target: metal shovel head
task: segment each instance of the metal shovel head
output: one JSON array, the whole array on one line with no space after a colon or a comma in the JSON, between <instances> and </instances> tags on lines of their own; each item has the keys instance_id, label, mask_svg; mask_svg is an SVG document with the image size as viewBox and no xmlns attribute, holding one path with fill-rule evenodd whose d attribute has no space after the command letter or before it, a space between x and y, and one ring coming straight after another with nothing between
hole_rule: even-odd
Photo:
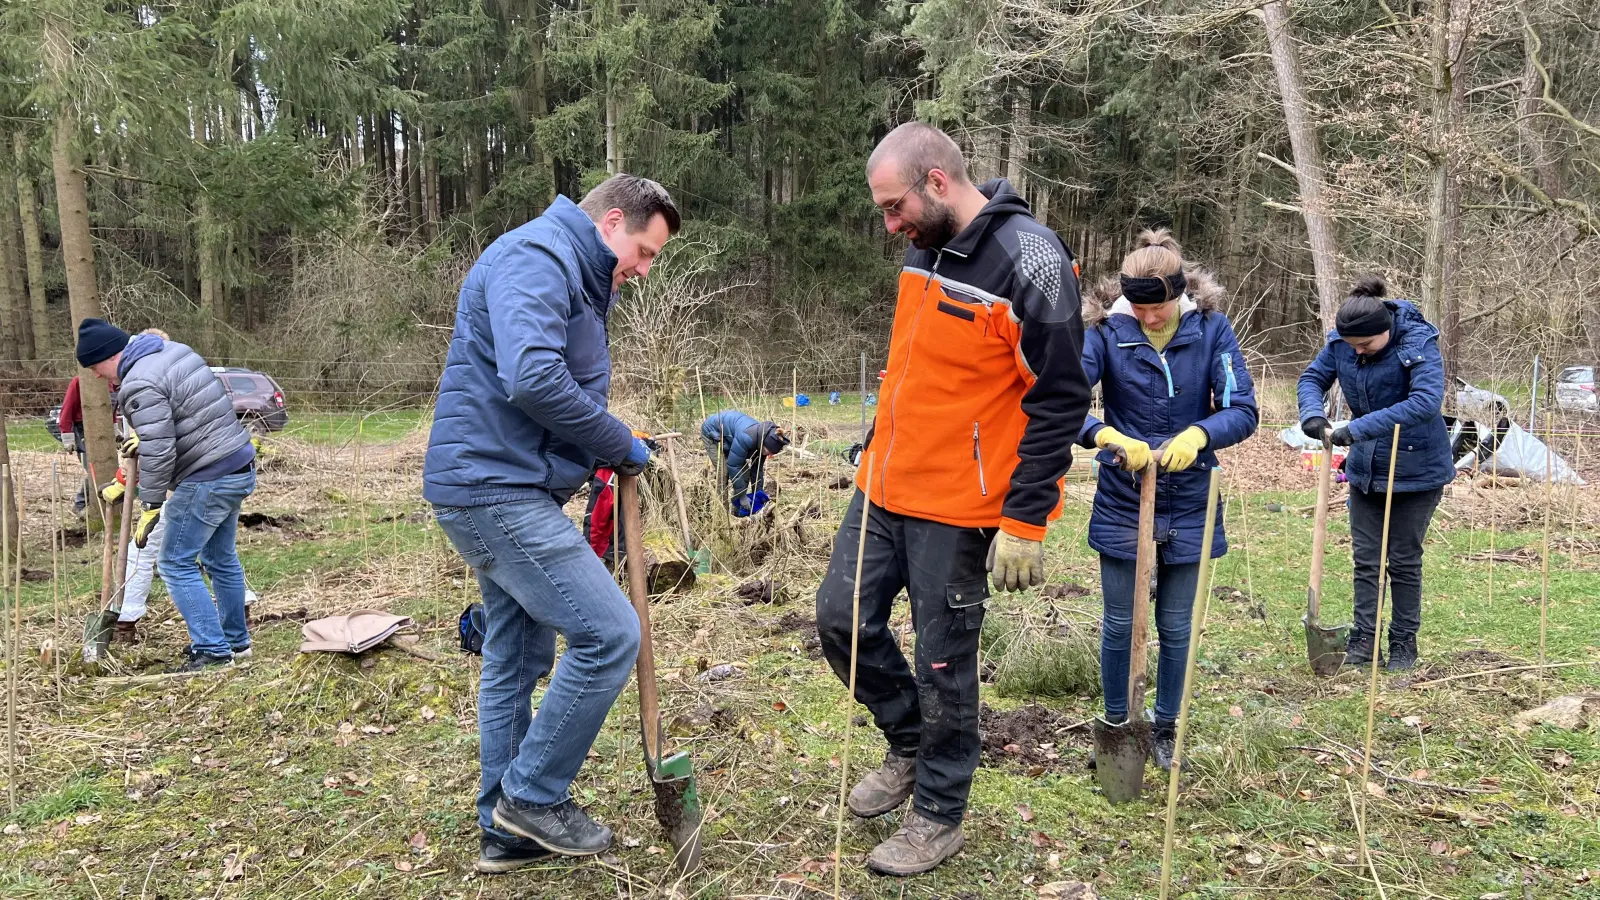
<instances>
[{"instance_id":1,"label":"metal shovel head","mask_svg":"<svg viewBox=\"0 0 1600 900\"><path fill-rule=\"evenodd\" d=\"M703 814L692 769L692 761L688 751L679 751L660 760L650 774L655 794L655 811L658 820L666 831L675 850L674 863L684 875L699 869L700 861Z\"/></svg>"},{"instance_id":2,"label":"metal shovel head","mask_svg":"<svg viewBox=\"0 0 1600 900\"><path fill-rule=\"evenodd\" d=\"M1142 792L1146 764L1151 748L1151 725L1140 716L1130 716L1128 721L1116 725L1098 717L1094 721L1093 732L1096 779L1108 801L1113 804L1122 804L1138 800Z\"/></svg>"},{"instance_id":3,"label":"metal shovel head","mask_svg":"<svg viewBox=\"0 0 1600 900\"><path fill-rule=\"evenodd\" d=\"M1326 678L1335 676L1342 666L1345 655L1350 624L1326 627L1312 622L1308 616L1303 617L1310 666L1315 675Z\"/></svg>"},{"instance_id":4,"label":"metal shovel head","mask_svg":"<svg viewBox=\"0 0 1600 900\"><path fill-rule=\"evenodd\" d=\"M85 622L82 650L84 664L94 664L108 655L114 627L119 617L119 612L111 610L100 610L90 614Z\"/></svg>"}]
</instances>

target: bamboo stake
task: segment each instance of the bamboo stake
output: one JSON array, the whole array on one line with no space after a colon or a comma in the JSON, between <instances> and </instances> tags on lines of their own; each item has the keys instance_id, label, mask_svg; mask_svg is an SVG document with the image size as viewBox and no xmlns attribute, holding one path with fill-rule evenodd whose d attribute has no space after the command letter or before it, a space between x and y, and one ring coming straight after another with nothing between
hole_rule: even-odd
<instances>
[{"instance_id":1,"label":"bamboo stake","mask_svg":"<svg viewBox=\"0 0 1600 900\"><path fill-rule=\"evenodd\" d=\"M1363 790L1361 794L1357 823L1359 833L1364 833L1366 811L1367 785L1370 774L1378 677L1378 636L1382 627L1384 601L1386 597L1387 576L1388 541L1391 519L1393 489L1401 426L1397 423L1394 427L1386 493L1384 518L1381 536L1380 565L1378 573L1379 591L1374 619L1373 648L1370 670L1365 738L1362 772ZM1364 855L1368 852L1364 841L1361 848Z\"/></svg>"},{"instance_id":2,"label":"bamboo stake","mask_svg":"<svg viewBox=\"0 0 1600 900\"><path fill-rule=\"evenodd\" d=\"M1490 519L1489 552L1487 584L1487 606L1492 608L1494 592L1495 557L1497 533L1498 509L1496 502L1489 503ZM1491 463L1490 498L1493 502L1493 486L1497 477L1497 465L1499 441L1497 436L1495 447L1491 455ZM1491 427L1497 431L1498 421Z\"/></svg>"},{"instance_id":3,"label":"bamboo stake","mask_svg":"<svg viewBox=\"0 0 1600 900\"><path fill-rule=\"evenodd\" d=\"M52 534L52 579L54 627L53 634L53 657L58 710L63 699L61 656L64 643L61 620L60 560L63 538L60 514L60 486L58 461L52 459L52 518L54 524Z\"/></svg>"},{"instance_id":4,"label":"bamboo stake","mask_svg":"<svg viewBox=\"0 0 1600 900\"><path fill-rule=\"evenodd\" d=\"M1542 666L1546 661L1546 643L1549 597L1549 534L1552 514L1554 477L1553 462L1554 455L1550 442L1553 436L1551 432L1551 417L1547 415L1546 446L1546 471L1545 512L1542 531L1541 571L1540 625L1538 664ZM1541 675L1537 683L1536 695L1541 701L1543 696L1544 680Z\"/></svg>"},{"instance_id":5,"label":"bamboo stake","mask_svg":"<svg viewBox=\"0 0 1600 900\"><path fill-rule=\"evenodd\" d=\"M1253 554L1253 544L1251 540L1248 519L1248 495L1241 491L1239 497L1241 505L1240 520L1244 546L1241 554L1244 558L1247 586L1247 590L1253 603L1256 597L1253 587L1253 574L1251 558Z\"/></svg>"},{"instance_id":6,"label":"bamboo stake","mask_svg":"<svg viewBox=\"0 0 1600 900\"><path fill-rule=\"evenodd\" d=\"M696 377L697 391L699 400L700 418L702 425L707 417L707 411L701 371L698 366L696 369Z\"/></svg>"},{"instance_id":7,"label":"bamboo stake","mask_svg":"<svg viewBox=\"0 0 1600 900\"><path fill-rule=\"evenodd\" d=\"M13 503L10 469L9 465L0 465L0 611L9 597L11 582L6 564L10 562L7 543L12 523L11 511ZM14 710L16 701L15 680L16 659L13 651L14 641L7 640L8 740L8 780L7 791L10 814L14 816L16 811L15 792L15 742L14 738L15 720ZM19 540L16 549L20 553L20 523L18 529Z\"/></svg>"},{"instance_id":8,"label":"bamboo stake","mask_svg":"<svg viewBox=\"0 0 1600 900\"><path fill-rule=\"evenodd\" d=\"M844 745L840 760L840 786L836 827L834 863L835 872L833 898L840 898L842 873L842 835L848 787L848 777L853 719L852 713L856 683L860 612L861 583L865 547L871 507L870 497L864 492L859 528L858 547L852 605L852 625L848 684L844 724ZM869 455L867 459L867 481L870 485L875 457Z\"/></svg>"},{"instance_id":9,"label":"bamboo stake","mask_svg":"<svg viewBox=\"0 0 1600 900\"><path fill-rule=\"evenodd\" d=\"M1358 815L1356 820L1358 836L1371 876L1378 890L1380 900L1387 900L1387 896L1375 866L1375 862L1367 848L1367 842L1363 816ZM1354 795L1347 781L1344 785L1346 789L1348 799L1354 814L1356 808L1356 803Z\"/></svg>"},{"instance_id":10,"label":"bamboo stake","mask_svg":"<svg viewBox=\"0 0 1600 900\"><path fill-rule=\"evenodd\" d=\"M1169 778L1164 841L1160 883L1160 900L1166 900L1170 891L1177 802L1184 750L1192 701L1192 690L1197 664L1199 646L1205 625L1210 593L1210 582L1215 570L1215 564L1209 565L1202 558L1191 615L1191 634L1186 663L1182 695ZM1221 476L1220 468L1212 467L1202 542L1202 557L1209 553L1217 518ZM1140 584L1136 589L1148 589Z\"/></svg>"},{"instance_id":11,"label":"bamboo stake","mask_svg":"<svg viewBox=\"0 0 1600 900\"><path fill-rule=\"evenodd\" d=\"M21 577L22 535L22 496L19 483L11 488L16 508L16 536L12 558L14 573L12 597L13 603L13 619L11 635L7 682L8 700L8 800L13 816L16 808L15 787L17 779L17 670L20 660L21 645L20 634L22 619Z\"/></svg>"}]
</instances>

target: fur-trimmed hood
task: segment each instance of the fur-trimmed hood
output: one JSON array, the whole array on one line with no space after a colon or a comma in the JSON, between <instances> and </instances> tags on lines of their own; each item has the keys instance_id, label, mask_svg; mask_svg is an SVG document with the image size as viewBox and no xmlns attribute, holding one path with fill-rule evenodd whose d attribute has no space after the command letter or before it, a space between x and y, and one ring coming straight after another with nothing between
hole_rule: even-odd
<instances>
[{"instance_id":1,"label":"fur-trimmed hood","mask_svg":"<svg viewBox=\"0 0 1600 900\"><path fill-rule=\"evenodd\" d=\"M1188 286L1184 295L1190 302L1179 307L1185 312L1192 308L1205 312L1220 310L1227 293L1211 271L1192 264L1185 264L1184 273ZM1119 300L1123 303L1119 276L1112 276L1101 279L1089 290L1084 292L1082 307L1082 317L1085 328L1102 324L1111 314L1124 311L1116 309Z\"/></svg>"}]
</instances>

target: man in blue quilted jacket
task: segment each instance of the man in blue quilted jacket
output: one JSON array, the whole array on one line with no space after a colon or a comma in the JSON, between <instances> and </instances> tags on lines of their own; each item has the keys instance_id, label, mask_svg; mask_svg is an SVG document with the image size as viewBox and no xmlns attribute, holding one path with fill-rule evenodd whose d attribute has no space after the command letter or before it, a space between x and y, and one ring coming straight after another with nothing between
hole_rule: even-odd
<instances>
[{"instance_id":1,"label":"man in blue quilted jacket","mask_svg":"<svg viewBox=\"0 0 1600 900\"><path fill-rule=\"evenodd\" d=\"M501 236L483 253L463 283L424 468L424 494L445 534L478 575L486 621L479 699L481 788L477 806L482 833L479 872L506 873L550 854L587 857L608 849L613 833L574 804L568 789L635 663L640 637L637 616L605 567L561 508L599 465L636 476L649 461L650 449L607 409L610 374L606 318L623 282L644 276L682 220L667 190L642 176L616 175L592 189L578 205L560 196L540 217ZM530 700L536 682L553 670L558 633L568 648L534 716Z\"/></svg>"}]
</instances>

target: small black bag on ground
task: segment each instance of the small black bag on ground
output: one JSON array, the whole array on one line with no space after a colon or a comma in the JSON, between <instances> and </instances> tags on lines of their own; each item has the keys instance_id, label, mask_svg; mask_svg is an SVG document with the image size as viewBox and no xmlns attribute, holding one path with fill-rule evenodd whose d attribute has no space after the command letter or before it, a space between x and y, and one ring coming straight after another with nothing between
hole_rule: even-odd
<instances>
[{"instance_id":1,"label":"small black bag on ground","mask_svg":"<svg viewBox=\"0 0 1600 900\"><path fill-rule=\"evenodd\" d=\"M482 603L474 602L465 609L459 618L459 630L460 648L465 652L481 656L486 633L485 611Z\"/></svg>"}]
</instances>

